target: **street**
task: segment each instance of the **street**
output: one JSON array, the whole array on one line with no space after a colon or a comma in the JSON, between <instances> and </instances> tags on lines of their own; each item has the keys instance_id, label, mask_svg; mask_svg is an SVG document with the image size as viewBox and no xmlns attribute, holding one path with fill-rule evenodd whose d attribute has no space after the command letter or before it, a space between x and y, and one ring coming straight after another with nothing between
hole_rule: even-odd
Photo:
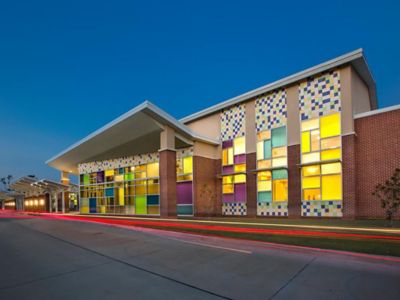
<instances>
[{"instance_id":1,"label":"street","mask_svg":"<svg viewBox=\"0 0 400 300\"><path fill-rule=\"evenodd\" d=\"M11 214L0 214L0 299L322 299L400 299L400 260L395 258L385 260L366 255L346 255L339 253L319 251L305 248L270 244L266 243L195 235L140 228L126 228L85 222L51 219L43 217L17 217Z\"/></svg>"}]
</instances>

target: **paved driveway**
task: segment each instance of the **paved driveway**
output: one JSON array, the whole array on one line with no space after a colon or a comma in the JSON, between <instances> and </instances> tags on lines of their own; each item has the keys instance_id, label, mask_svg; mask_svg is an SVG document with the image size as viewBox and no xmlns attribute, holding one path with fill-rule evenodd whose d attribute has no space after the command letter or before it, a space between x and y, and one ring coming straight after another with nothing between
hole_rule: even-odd
<instances>
[{"instance_id":1,"label":"paved driveway","mask_svg":"<svg viewBox=\"0 0 400 300\"><path fill-rule=\"evenodd\" d=\"M383 260L365 256L321 252L308 249L229 239L192 235L138 228L134 230L91 223L40 218L23 218L15 219L4 214L0 221L0 299L192 299L391 299L400 299L400 260Z\"/></svg>"}]
</instances>

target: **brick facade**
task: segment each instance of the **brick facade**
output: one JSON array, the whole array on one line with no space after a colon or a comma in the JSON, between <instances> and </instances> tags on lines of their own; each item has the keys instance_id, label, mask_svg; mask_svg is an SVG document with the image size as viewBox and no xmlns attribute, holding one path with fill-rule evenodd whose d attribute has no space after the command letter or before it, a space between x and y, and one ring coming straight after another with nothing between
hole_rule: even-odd
<instances>
[{"instance_id":1,"label":"brick facade","mask_svg":"<svg viewBox=\"0 0 400 300\"><path fill-rule=\"evenodd\" d=\"M354 219L356 216L357 203L356 192L356 150L355 148L356 138L354 134L350 134L342 137L342 182L343 204L343 218L350 219Z\"/></svg>"},{"instance_id":2,"label":"brick facade","mask_svg":"<svg viewBox=\"0 0 400 300\"><path fill-rule=\"evenodd\" d=\"M160 182L160 215L163 217L176 216L176 152L171 150L164 150L160 152L159 166Z\"/></svg>"},{"instance_id":3,"label":"brick facade","mask_svg":"<svg viewBox=\"0 0 400 300\"><path fill-rule=\"evenodd\" d=\"M385 218L384 210L380 206L379 201L374 197L371 194L377 184L385 181L391 176L396 168L400 167L400 109L355 119L356 144L355 148L356 158L356 183L357 205L357 217L362 218ZM399 213L396 217L400 217Z\"/></svg>"},{"instance_id":4,"label":"brick facade","mask_svg":"<svg viewBox=\"0 0 400 300\"><path fill-rule=\"evenodd\" d=\"M257 176L255 172L254 171L256 168L256 153L247 153L246 158L246 166L247 170L246 181L246 196L247 212L247 216L250 217L255 217L257 214Z\"/></svg>"},{"instance_id":5,"label":"brick facade","mask_svg":"<svg viewBox=\"0 0 400 300\"><path fill-rule=\"evenodd\" d=\"M289 218L299 218L301 215L301 170L299 166L300 162L300 145L293 145L288 147L288 214Z\"/></svg>"}]
</instances>

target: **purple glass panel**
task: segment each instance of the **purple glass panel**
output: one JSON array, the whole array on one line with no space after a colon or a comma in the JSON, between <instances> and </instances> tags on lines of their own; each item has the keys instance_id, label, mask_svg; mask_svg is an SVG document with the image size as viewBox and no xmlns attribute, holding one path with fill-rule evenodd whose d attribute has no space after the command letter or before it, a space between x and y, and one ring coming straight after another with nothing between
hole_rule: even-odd
<instances>
[{"instance_id":1,"label":"purple glass panel","mask_svg":"<svg viewBox=\"0 0 400 300\"><path fill-rule=\"evenodd\" d=\"M234 185L235 197L235 201L238 202L246 202L246 184L244 183L240 183L242 184L236 184Z\"/></svg>"},{"instance_id":2,"label":"purple glass panel","mask_svg":"<svg viewBox=\"0 0 400 300\"><path fill-rule=\"evenodd\" d=\"M243 154L239 155L235 155L234 158L234 162L235 164L239 164L246 163L246 154Z\"/></svg>"},{"instance_id":3,"label":"purple glass panel","mask_svg":"<svg viewBox=\"0 0 400 300\"><path fill-rule=\"evenodd\" d=\"M222 148L228 148L233 147L233 140L229 140L227 141L223 141L222 144Z\"/></svg>"},{"instance_id":4,"label":"purple glass panel","mask_svg":"<svg viewBox=\"0 0 400 300\"><path fill-rule=\"evenodd\" d=\"M234 194L223 194L222 197L222 202L227 203L233 203L234 201Z\"/></svg>"},{"instance_id":5,"label":"purple glass panel","mask_svg":"<svg viewBox=\"0 0 400 300\"><path fill-rule=\"evenodd\" d=\"M192 196L193 198L192 191L192 183L191 181L189 182L181 182L177 183L177 204L192 204Z\"/></svg>"},{"instance_id":6,"label":"purple glass panel","mask_svg":"<svg viewBox=\"0 0 400 300\"><path fill-rule=\"evenodd\" d=\"M104 173L102 170L101 172L97 172L97 183L103 183L104 181Z\"/></svg>"},{"instance_id":7,"label":"purple glass panel","mask_svg":"<svg viewBox=\"0 0 400 300\"><path fill-rule=\"evenodd\" d=\"M234 167L232 166L224 166L222 170L223 174L230 174L234 172Z\"/></svg>"}]
</instances>

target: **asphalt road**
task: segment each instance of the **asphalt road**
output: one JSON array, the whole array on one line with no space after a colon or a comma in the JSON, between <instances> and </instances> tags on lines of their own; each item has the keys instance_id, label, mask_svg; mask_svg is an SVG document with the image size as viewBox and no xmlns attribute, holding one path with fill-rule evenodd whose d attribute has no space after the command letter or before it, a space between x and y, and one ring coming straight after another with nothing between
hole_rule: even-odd
<instances>
[{"instance_id":1,"label":"asphalt road","mask_svg":"<svg viewBox=\"0 0 400 300\"><path fill-rule=\"evenodd\" d=\"M400 261L377 259L373 257L324 252L286 246L276 246L264 243L175 233L148 229L129 229L91 223L40 218L17 218L3 214L0 218L0 299L199 299L364 299L400 299Z\"/></svg>"}]
</instances>

